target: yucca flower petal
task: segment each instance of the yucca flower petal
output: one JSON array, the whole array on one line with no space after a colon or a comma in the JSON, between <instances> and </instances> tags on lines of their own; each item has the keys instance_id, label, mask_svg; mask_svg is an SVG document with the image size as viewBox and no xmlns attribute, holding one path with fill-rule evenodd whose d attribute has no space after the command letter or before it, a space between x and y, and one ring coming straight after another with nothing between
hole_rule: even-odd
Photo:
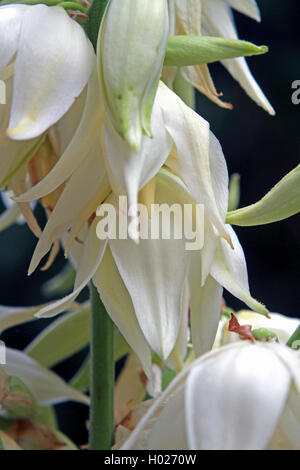
<instances>
[{"instance_id":1,"label":"yucca flower petal","mask_svg":"<svg viewBox=\"0 0 300 470\"><path fill-rule=\"evenodd\" d=\"M76 298L79 294L90 281L96 272L100 264L104 254L107 242L99 239L96 233L96 226L99 220L96 218L91 225L89 229L83 246L80 251L75 282L73 291L68 295L57 301L55 301L39 310L36 315L38 318L47 317L52 317L64 311Z\"/></svg>"},{"instance_id":2,"label":"yucca flower petal","mask_svg":"<svg viewBox=\"0 0 300 470\"><path fill-rule=\"evenodd\" d=\"M161 84L158 92L160 105L162 109L166 128L172 137L177 149L180 172L180 175L195 201L200 204L204 204L207 216L215 226L219 234L223 237L230 243L230 236L226 227L225 227L223 214L221 214L217 203L212 184L212 175L209 164L210 146L210 138L209 123L187 106L170 90L165 85Z\"/></svg>"},{"instance_id":3,"label":"yucca flower petal","mask_svg":"<svg viewBox=\"0 0 300 470\"><path fill-rule=\"evenodd\" d=\"M92 147L97 145L101 154L101 146L99 142L101 125L103 121L103 107L98 90L98 81L96 68L94 68L89 81L87 89L87 95L79 125L73 137L66 147L57 163L44 179L23 194L16 198L17 201L22 202L29 201L40 198L50 193L67 180L85 159L88 154L96 150ZM62 126L62 134L64 127L64 118L58 126ZM68 122L73 119L66 119Z\"/></svg>"},{"instance_id":4,"label":"yucca flower petal","mask_svg":"<svg viewBox=\"0 0 300 470\"><path fill-rule=\"evenodd\" d=\"M267 309L250 295L249 289L247 269L244 253L236 235L232 228L228 226L233 244L234 248L233 251L222 239L219 243L211 269L211 273L212 277L227 290L235 296L244 302L252 309L265 315L269 315Z\"/></svg>"},{"instance_id":5,"label":"yucca flower petal","mask_svg":"<svg viewBox=\"0 0 300 470\"><path fill-rule=\"evenodd\" d=\"M224 37L233 39L237 39L237 35L232 16L229 6L222 0L202 0L202 23L205 33L217 37ZM244 58L237 58L233 59L227 59L222 62L231 74L240 84L246 92L253 100L270 114L274 115L275 112L253 77Z\"/></svg>"},{"instance_id":6,"label":"yucca flower petal","mask_svg":"<svg viewBox=\"0 0 300 470\"><path fill-rule=\"evenodd\" d=\"M27 8L25 5L9 5L5 6L1 6L0 15L0 41L2 45L0 55L0 77L13 57L17 50L19 45L19 40L21 28L23 17Z\"/></svg>"},{"instance_id":7,"label":"yucca flower petal","mask_svg":"<svg viewBox=\"0 0 300 470\"><path fill-rule=\"evenodd\" d=\"M285 366L266 348L255 345L250 347L248 344L240 348L239 353L234 349L228 351L224 354L191 370L187 380L185 400L186 408L186 424L190 449L254 450L266 448L272 436L285 404L291 383L291 377ZM212 388L212 377L216 377Z\"/></svg>"},{"instance_id":8,"label":"yucca flower petal","mask_svg":"<svg viewBox=\"0 0 300 470\"><path fill-rule=\"evenodd\" d=\"M191 297L191 323L192 341L196 356L203 354L212 348L218 328L221 315L221 310L223 290L222 286L212 277L209 275L203 287L200 286L199 277L198 273L199 271L200 260L197 258L191 262L191 269L189 277L190 281Z\"/></svg>"}]
</instances>

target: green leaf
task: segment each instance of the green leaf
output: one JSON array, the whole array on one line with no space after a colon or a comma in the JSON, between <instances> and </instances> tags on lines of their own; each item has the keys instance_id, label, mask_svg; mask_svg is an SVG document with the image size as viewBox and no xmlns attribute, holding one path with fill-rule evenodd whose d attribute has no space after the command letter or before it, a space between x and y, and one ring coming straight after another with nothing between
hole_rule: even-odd
<instances>
[{"instance_id":1,"label":"green leaf","mask_svg":"<svg viewBox=\"0 0 300 470\"><path fill-rule=\"evenodd\" d=\"M69 450L78 450L78 448L66 435L59 431L55 431L55 434L59 440L65 443L65 446L62 447L57 450L64 450L62 451Z\"/></svg>"},{"instance_id":2,"label":"green leaf","mask_svg":"<svg viewBox=\"0 0 300 470\"><path fill-rule=\"evenodd\" d=\"M231 176L229 186L229 196L228 207L228 211L232 211L237 209L239 207L240 197L240 175L236 173Z\"/></svg>"},{"instance_id":3,"label":"green leaf","mask_svg":"<svg viewBox=\"0 0 300 470\"><path fill-rule=\"evenodd\" d=\"M89 20L86 25L86 33L92 44L96 52L97 40L100 26L103 15L108 2L108 0L94 0L88 12Z\"/></svg>"},{"instance_id":4,"label":"green leaf","mask_svg":"<svg viewBox=\"0 0 300 470\"><path fill-rule=\"evenodd\" d=\"M180 35L176 36L169 36L164 65L169 66L176 66L180 67L212 63L220 60L244 56L258 55L266 53L269 49L265 46L257 46L249 42L233 39L220 38L216 37L184 35Z\"/></svg>"},{"instance_id":5,"label":"green leaf","mask_svg":"<svg viewBox=\"0 0 300 470\"><path fill-rule=\"evenodd\" d=\"M48 428L54 431L58 430L57 429L57 423L55 411L54 407L48 406L47 407L43 406L44 407L38 407L37 412L35 419L35 421L44 425Z\"/></svg>"},{"instance_id":6,"label":"green leaf","mask_svg":"<svg viewBox=\"0 0 300 470\"><path fill-rule=\"evenodd\" d=\"M297 350L300 349L300 324L293 334L290 338L287 343L287 347L288 346L292 348Z\"/></svg>"},{"instance_id":7,"label":"green leaf","mask_svg":"<svg viewBox=\"0 0 300 470\"><path fill-rule=\"evenodd\" d=\"M1 436L0 439L0 451L3 450L5 450L5 448L2 441Z\"/></svg>"},{"instance_id":8,"label":"green leaf","mask_svg":"<svg viewBox=\"0 0 300 470\"><path fill-rule=\"evenodd\" d=\"M173 370L166 367L165 367L163 371L162 380L162 390L165 390L171 382L175 377L176 376L176 372Z\"/></svg>"},{"instance_id":9,"label":"green leaf","mask_svg":"<svg viewBox=\"0 0 300 470\"><path fill-rule=\"evenodd\" d=\"M88 308L82 308L60 317L41 332L27 347L25 351L29 356L36 360L45 367L52 367L58 363L71 356L88 345L89 341L90 327L90 313Z\"/></svg>"},{"instance_id":10,"label":"green leaf","mask_svg":"<svg viewBox=\"0 0 300 470\"><path fill-rule=\"evenodd\" d=\"M285 219L294 215L300 212L300 164L296 168L289 173L272 188L261 200L256 203L229 213L227 215L226 222L230 224L242 226L253 226L271 223Z\"/></svg>"},{"instance_id":11,"label":"green leaf","mask_svg":"<svg viewBox=\"0 0 300 470\"><path fill-rule=\"evenodd\" d=\"M69 385L78 390L85 393L89 390L90 380L90 358L88 357L84 362L80 368L70 382ZM127 354L131 352L131 348L126 341L117 328L115 326L114 333L114 360L116 361Z\"/></svg>"},{"instance_id":12,"label":"green leaf","mask_svg":"<svg viewBox=\"0 0 300 470\"><path fill-rule=\"evenodd\" d=\"M84 362L73 378L71 380L69 383L70 386L84 393L85 393L89 390L90 382L90 357L88 357Z\"/></svg>"},{"instance_id":13,"label":"green leaf","mask_svg":"<svg viewBox=\"0 0 300 470\"><path fill-rule=\"evenodd\" d=\"M184 78L179 68L178 70L173 84L174 90L174 91L183 101L186 105L193 109L195 109L195 90L193 86Z\"/></svg>"},{"instance_id":14,"label":"green leaf","mask_svg":"<svg viewBox=\"0 0 300 470\"><path fill-rule=\"evenodd\" d=\"M74 285L76 274L75 270L70 263L67 263L63 270L44 284L42 288L44 294L48 297L65 295L67 293L72 291Z\"/></svg>"}]
</instances>

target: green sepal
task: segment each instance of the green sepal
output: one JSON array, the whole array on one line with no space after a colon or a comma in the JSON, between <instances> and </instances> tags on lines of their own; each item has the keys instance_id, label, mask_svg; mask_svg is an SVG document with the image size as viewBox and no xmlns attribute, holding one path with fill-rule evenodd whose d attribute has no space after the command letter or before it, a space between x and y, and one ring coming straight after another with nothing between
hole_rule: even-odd
<instances>
[{"instance_id":1,"label":"green sepal","mask_svg":"<svg viewBox=\"0 0 300 470\"><path fill-rule=\"evenodd\" d=\"M269 49L265 46L257 46L249 42L240 40L206 36L178 35L169 37L164 64L166 66L176 66L180 67L196 65L207 64L221 60L226 59L244 56L260 55L266 53Z\"/></svg>"},{"instance_id":2,"label":"green sepal","mask_svg":"<svg viewBox=\"0 0 300 470\"><path fill-rule=\"evenodd\" d=\"M64 315L53 322L38 335L27 347L24 352L36 360L45 367L52 367L62 361L84 348L89 343L90 325L90 320L89 309L84 307Z\"/></svg>"}]
</instances>

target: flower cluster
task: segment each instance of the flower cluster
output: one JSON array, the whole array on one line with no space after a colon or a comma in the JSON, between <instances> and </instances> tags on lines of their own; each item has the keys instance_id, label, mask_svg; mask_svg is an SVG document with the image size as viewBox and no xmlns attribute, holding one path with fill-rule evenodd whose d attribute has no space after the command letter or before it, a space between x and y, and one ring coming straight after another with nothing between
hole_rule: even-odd
<instances>
[{"instance_id":1,"label":"flower cluster","mask_svg":"<svg viewBox=\"0 0 300 470\"><path fill-rule=\"evenodd\" d=\"M53 317L67 310L27 348L26 355L12 351L3 380L0 375L0 405L11 417L7 397L15 392L9 381L10 376L17 375L33 395L31 421L37 420L38 406L67 398L87 402L86 396L63 383L47 369L89 343L89 305L73 304L81 291L92 281L115 327L116 359L130 352L130 368L125 367L125 391L120 378L116 389L117 442L117 447L159 449L241 449L275 447L299 448L299 368L298 354L281 344L262 344L259 336L254 345L244 341L220 348L228 339L225 332L223 289L228 291L254 311L268 317L268 310L250 294L245 256L232 225L257 225L282 219L299 212L298 168L285 177L260 201L250 207L228 212L229 176L221 145L210 129L210 124L191 107L194 87L222 107L232 107L222 101L214 86L207 64L219 60L253 100L272 115L273 109L249 71L244 56L266 52L264 48L238 40L231 9L235 9L258 21L260 17L255 0L109 0L103 13L97 44L92 45L81 24L86 15L71 15L67 5L53 2L53 6L17 4L0 5L0 77L6 84L7 105L0 108L0 179L3 197L10 200L7 211L0 216L0 230L23 217L38 239L29 268L29 274L36 270L43 258L49 254L44 270L52 264L61 246L76 272L72 291L58 300L32 308L0 307L0 331L35 318ZM190 219L196 231L204 231L204 244L201 250L187 251L185 238L163 237L159 228L157 238L142 236L139 230L142 216L151 223L150 208L155 204L191 208ZM106 225L104 209L108 203L116 208L117 224L121 224L122 208L119 204L123 196L129 201L128 229L117 237L99 237L97 227ZM157 384L164 369L180 372L163 394ZM34 204L40 201L48 219L42 230L34 216ZM4 446L19 445L22 437L0 431L0 441ZM38 378L49 385L47 398L27 371L36 366ZM68 445L60 433L48 439L53 448ZM145 384L155 403L140 402L145 396ZM123 426L126 413L131 416L131 430ZM133 375L135 386L128 388L128 368ZM129 392L130 409L120 410ZM197 215L199 205L204 206L204 217L201 222ZM140 408L132 410L134 404L148 411L141 420ZM82 11L83 5L75 2L71 10ZM173 230L183 221L174 219L171 224ZM18 420L21 415L13 408L12 416ZM24 373L20 364L28 362L28 367ZM57 345L65 333L63 348ZM145 374L144 384L136 377Z\"/></svg>"}]
</instances>

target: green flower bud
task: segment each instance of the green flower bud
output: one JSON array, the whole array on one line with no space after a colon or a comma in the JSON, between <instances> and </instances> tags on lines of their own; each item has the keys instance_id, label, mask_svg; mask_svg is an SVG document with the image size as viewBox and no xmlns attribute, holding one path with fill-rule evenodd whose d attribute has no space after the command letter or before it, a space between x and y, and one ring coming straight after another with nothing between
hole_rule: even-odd
<instances>
[{"instance_id":1,"label":"green flower bud","mask_svg":"<svg viewBox=\"0 0 300 470\"><path fill-rule=\"evenodd\" d=\"M104 15L99 33L97 50L99 70L106 108L118 133L137 151L139 148L143 132L151 136L150 122L153 103L162 69L167 43L169 27L167 0L110 0Z\"/></svg>"}]
</instances>

